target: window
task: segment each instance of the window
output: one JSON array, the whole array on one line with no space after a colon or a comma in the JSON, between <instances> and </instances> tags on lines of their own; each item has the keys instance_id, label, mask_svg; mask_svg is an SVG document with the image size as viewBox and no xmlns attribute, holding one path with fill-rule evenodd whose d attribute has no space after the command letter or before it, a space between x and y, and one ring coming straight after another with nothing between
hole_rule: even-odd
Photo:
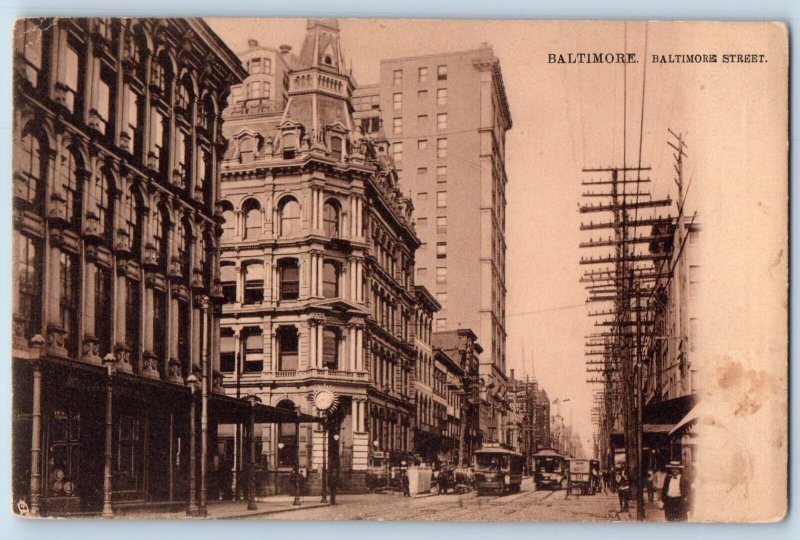
<instances>
[{"instance_id":1,"label":"window","mask_svg":"<svg viewBox=\"0 0 800 540\"><path fill-rule=\"evenodd\" d=\"M33 19L22 19L18 24L15 34L15 45L16 53L20 56L23 63L22 69L25 77L33 87L39 87L39 78L42 67L43 34L38 22Z\"/></svg>"},{"instance_id":2,"label":"window","mask_svg":"<svg viewBox=\"0 0 800 540\"><path fill-rule=\"evenodd\" d=\"M165 364L168 357L167 346L167 339L166 335L168 324L168 311L167 296L165 292L154 288L153 295L153 342L154 350L152 351L161 361L160 371L162 376L166 376Z\"/></svg>"},{"instance_id":3,"label":"window","mask_svg":"<svg viewBox=\"0 0 800 540\"><path fill-rule=\"evenodd\" d=\"M439 88L441 89L437 89L437 91L436 104L440 106L446 105L447 101L447 89L445 88Z\"/></svg>"},{"instance_id":4,"label":"window","mask_svg":"<svg viewBox=\"0 0 800 540\"><path fill-rule=\"evenodd\" d=\"M112 83L110 82L112 75L103 69L100 78L97 82L97 92L96 113L97 119L96 129L104 134L113 136L113 129L112 125L113 115L113 111L111 105L111 89Z\"/></svg>"},{"instance_id":5,"label":"window","mask_svg":"<svg viewBox=\"0 0 800 540\"><path fill-rule=\"evenodd\" d=\"M418 140L417 147L418 145L418 150L426 150L427 148L427 139L420 139L422 140Z\"/></svg>"},{"instance_id":6,"label":"window","mask_svg":"<svg viewBox=\"0 0 800 540\"><path fill-rule=\"evenodd\" d=\"M231 94L231 103L236 103L241 101L242 99L242 87L241 85L237 85L232 87Z\"/></svg>"},{"instance_id":7,"label":"window","mask_svg":"<svg viewBox=\"0 0 800 540\"><path fill-rule=\"evenodd\" d=\"M337 205L331 201L327 201L323 207L323 226L324 234L329 237L334 238L339 237L339 210Z\"/></svg>"},{"instance_id":8,"label":"window","mask_svg":"<svg viewBox=\"0 0 800 540\"><path fill-rule=\"evenodd\" d=\"M393 96L393 109L396 110L400 110L402 107L402 93L394 93Z\"/></svg>"},{"instance_id":9,"label":"window","mask_svg":"<svg viewBox=\"0 0 800 540\"><path fill-rule=\"evenodd\" d=\"M418 100L422 101L423 100L427 99L428 95L428 91L426 90L419 90L417 94L418 96Z\"/></svg>"},{"instance_id":10,"label":"window","mask_svg":"<svg viewBox=\"0 0 800 540\"><path fill-rule=\"evenodd\" d=\"M437 234L442 234L447 232L447 216L437 216L436 221Z\"/></svg>"},{"instance_id":11,"label":"window","mask_svg":"<svg viewBox=\"0 0 800 540\"><path fill-rule=\"evenodd\" d=\"M167 238L169 234L170 226L169 216L166 209L162 207L155 213L154 234L154 246L157 256L157 264L160 271L165 272L167 267L169 254Z\"/></svg>"},{"instance_id":12,"label":"window","mask_svg":"<svg viewBox=\"0 0 800 540\"><path fill-rule=\"evenodd\" d=\"M427 276L427 268L423 267L419 267L418 269L417 267L417 278L422 278Z\"/></svg>"},{"instance_id":13,"label":"window","mask_svg":"<svg viewBox=\"0 0 800 540\"><path fill-rule=\"evenodd\" d=\"M181 187L186 187L189 176L189 169L188 165L190 160L191 148L191 137L181 129L176 129L175 134L176 135L175 146L176 156L174 173L177 177L176 180Z\"/></svg>"},{"instance_id":14,"label":"window","mask_svg":"<svg viewBox=\"0 0 800 540\"><path fill-rule=\"evenodd\" d=\"M424 114L417 116L417 123L418 127L423 127L427 124L428 118L428 116Z\"/></svg>"},{"instance_id":15,"label":"window","mask_svg":"<svg viewBox=\"0 0 800 540\"><path fill-rule=\"evenodd\" d=\"M299 297L299 269L297 260L293 259L285 259L280 262L279 272L280 276L280 300L297 300Z\"/></svg>"},{"instance_id":16,"label":"window","mask_svg":"<svg viewBox=\"0 0 800 540\"><path fill-rule=\"evenodd\" d=\"M438 138L437 141L437 158L447 158L447 138Z\"/></svg>"},{"instance_id":17,"label":"window","mask_svg":"<svg viewBox=\"0 0 800 540\"><path fill-rule=\"evenodd\" d=\"M78 303L79 295L77 257L61 250L59 258L60 299L59 303L61 328L66 332L65 347L72 356L77 354Z\"/></svg>"},{"instance_id":18,"label":"window","mask_svg":"<svg viewBox=\"0 0 800 540\"><path fill-rule=\"evenodd\" d=\"M29 338L41 332L40 324L41 308L41 281L42 277L41 258L41 245L39 241L23 235L15 234L14 236L16 253L13 261L15 269L13 273L15 283L14 285L18 294L16 308L14 312L25 325L25 337Z\"/></svg>"},{"instance_id":19,"label":"window","mask_svg":"<svg viewBox=\"0 0 800 540\"><path fill-rule=\"evenodd\" d=\"M180 262L181 272L182 276L187 279L190 277L191 269L192 232L188 221L184 220L178 224L177 237L177 255Z\"/></svg>"},{"instance_id":20,"label":"window","mask_svg":"<svg viewBox=\"0 0 800 540\"><path fill-rule=\"evenodd\" d=\"M393 134L397 135L402 134L402 118L400 117L396 117L398 118L393 118Z\"/></svg>"},{"instance_id":21,"label":"window","mask_svg":"<svg viewBox=\"0 0 800 540\"><path fill-rule=\"evenodd\" d=\"M49 442L47 454L46 478L62 478L56 482L44 482L44 491L45 495L62 496L76 495L74 492L67 494L63 487L70 482L75 483L80 482L81 440L80 412L60 407L47 415L48 423L47 435Z\"/></svg>"},{"instance_id":22,"label":"window","mask_svg":"<svg viewBox=\"0 0 800 540\"><path fill-rule=\"evenodd\" d=\"M168 118L160 113L157 108L153 108L151 114L151 139L152 151L155 161L155 165L163 175L167 175L168 163Z\"/></svg>"},{"instance_id":23,"label":"window","mask_svg":"<svg viewBox=\"0 0 800 540\"><path fill-rule=\"evenodd\" d=\"M99 231L105 240L110 243L112 238L113 224L112 206L114 198L113 183L113 179L108 171L99 171L95 177L95 185L94 194L95 210L99 223Z\"/></svg>"},{"instance_id":24,"label":"window","mask_svg":"<svg viewBox=\"0 0 800 540\"><path fill-rule=\"evenodd\" d=\"M125 279L126 295L125 315L126 319L125 332L125 343L130 353L131 366L138 366L139 362L140 352L139 348L141 323L140 316L142 312L142 308L140 300L140 282L130 279Z\"/></svg>"},{"instance_id":25,"label":"window","mask_svg":"<svg viewBox=\"0 0 800 540\"><path fill-rule=\"evenodd\" d=\"M436 294L436 298L438 302L444 306L444 305L447 301L447 292L437 292Z\"/></svg>"},{"instance_id":26,"label":"window","mask_svg":"<svg viewBox=\"0 0 800 540\"><path fill-rule=\"evenodd\" d=\"M15 141L16 153L14 160L18 172L14 182L21 185L15 191L22 194L23 198L36 209L41 209L44 201L44 193L46 181L48 150L43 140L32 126L26 126L20 139Z\"/></svg>"},{"instance_id":27,"label":"window","mask_svg":"<svg viewBox=\"0 0 800 540\"><path fill-rule=\"evenodd\" d=\"M252 81L248 86L248 99L257 99L262 97L262 85L261 81Z\"/></svg>"},{"instance_id":28,"label":"window","mask_svg":"<svg viewBox=\"0 0 800 540\"><path fill-rule=\"evenodd\" d=\"M231 263L225 263L220 266L220 280L225 304L236 303L237 283L236 267Z\"/></svg>"},{"instance_id":29,"label":"window","mask_svg":"<svg viewBox=\"0 0 800 540\"><path fill-rule=\"evenodd\" d=\"M300 228L300 206L296 199L290 197L285 199L280 203L279 210L279 236L284 238L297 236Z\"/></svg>"},{"instance_id":30,"label":"window","mask_svg":"<svg viewBox=\"0 0 800 540\"><path fill-rule=\"evenodd\" d=\"M264 265L260 262L252 262L245 265L244 270L245 285L244 296L244 304L258 304L263 302L264 298Z\"/></svg>"},{"instance_id":31,"label":"window","mask_svg":"<svg viewBox=\"0 0 800 540\"><path fill-rule=\"evenodd\" d=\"M396 85L401 85L402 83L402 77L403 73L402 70L394 70L393 73L393 84Z\"/></svg>"},{"instance_id":32,"label":"window","mask_svg":"<svg viewBox=\"0 0 800 540\"><path fill-rule=\"evenodd\" d=\"M447 114L445 113L439 113L441 114L437 114L437 129L441 131L441 130L445 130L447 127Z\"/></svg>"},{"instance_id":33,"label":"window","mask_svg":"<svg viewBox=\"0 0 800 540\"><path fill-rule=\"evenodd\" d=\"M222 227L222 240L231 240L235 235L236 224L235 221L235 215L233 207L231 203L227 201L222 201L221 205L223 222Z\"/></svg>"},{"instance_id":34,"label":"window","mask_svg":"<svg viewBox=\"0 0 800 540\"><path fill-rule=\"evenodd\" d=\"M293 423L280 423L278 426L278 467L283 468L293 468L297 465L298 449L298 439L297 426ZM290 400L286 399L278 403L277 407L283 409L294 412L295 408L294 403Z\"/></svg>"},{"instance_id":35,"label":"window","mask_svg":"<svg viewBox=\"0 0 800 540\"><path fill-rule=\"evenodd\" d=\"M419 251L423 252L423 253L427 251L427 243L423 242L420 244Z\"/></svg>"},{"instance_id":36,"label":"window","mask_svg":"<svg viewBox=\"0 0 800 540\"><path fill-rule=\"evenodd\" d=\"M427 82L428 78L428 68L426 67L422 67L418 68L418 82L422 83Z\"/></svg>"},{"instance_id":37,"label":"window","mask_svg":"<svg viewBox=\"0 0 800 540\"><path fill-rule=\"evenodd\" d=\"M78 169L81 164L78 159L74 150L70 149L66 149L62 154L60 171L61 177L61 186L62 192L65 198L65 217L66 221L76 227L80 223L81 215L81 180L79 177Z\"/></svg>"},{"instance_id":38,"label":"window","mask_svg":"<svg viewBox=\"0 0 800 540\"><path fill-rule=\"evenodd\" d=\"M130 138L128 149L135 158L140 159L141 145L141 132L139 128L139 96L129 85L125 87L124 105L125 117L122 131Z\"/></svg>"},{"instance_id":39,"label":"window","mask_svg":"<svg viewBox=\"0 0 800 540\"><path fill-rule=\"evenodd\" d=\"M437 242L436 255L438 260L439 259L445 259L447 256L447 246L446 242Z\"/></svg>"},{"instance_id":40,"label":"window","mask_svg":"<svg viewBox=\"0 0 800 540\"><path fill-rule=\"evenodd\" d=\"M337 329L328 328L323 329L323 368L328 369L335 370L339 369L339 352L340 334Z\"/></svg>"},{"instance_id":41,"label":"window","mask_svg":"<svg viewBox=\"0 0 800 540\"><path fill-rule=\"evenodd\" d=\"M243 372L247 373L262 372L264 364L264 357L263 336L260 329L250 329L243 335L244 347L244 353Z\"/></svg>"},{"instance_id":42,"label":"window","mask_svg":"<svg viewBox=\"0 0 800 540\"><path fill-rule=\"evenodd\" d=\"M427 167L419 167L417 170L417 174L420 175L424 175L426 174L428 170Z\"/></svg>"},{"instance_id":43,"label":"window","mask_svg":"<svg viewBox=\"0 0 800 540\"><path fill-rule=\"evenodd\" d=\"M428 197L428 193L426 192L419 192L417 195L417 196L418 201L426 201Z\"/></svg>"},{"instance_id":44,"label":"window","mask_svg":"<svg viewBox=\"0 0 800 540\"><path fill-rule=\"evenodd\" d=\"M198 147L196 167L198 172L195 178L195 197L201 200L208 200L208 195L207 191L212 185L212 168L210 152L204 148Z\"/></svg>"},{"instance_id":45,"label":"window","mask_svg":"<svg viewBox=\"0 0 800 540\"><path fill-rule=\"evenodd\" d=\"M80 106L80 74L82 71L82 57L73 43L69 43L66 48L63 56L64 68L62 78L59 82L61 90L64 92L63 100L63 104L71 113L78 113Z\"/></svg>"},{"instance_id":46,"label":"window","mask_svg":"<svg viewBox=\"0 0 800 540\"><path fill-rule=\"evenodd\" d=\"M262 73L262 66L261 59L259 58L255 58L251 60L250 61L249 70L250 74L253 74Z\"/></svg>"},{"instance_id":47,"label":"window","mask_svg":"<svg viewBox=\"0 0 800 540\"><path fill-rule=\"evenodd\" d=\"M447 206L447 192L445 191L438 191L437 194L436 204L437 208L446 208Z\"/></svg>"},{"instance_id":48,"label":"window","mask_svg":"<svg viewBox=\"0 0 800 540\"><path fill-rule=\"evenodd\" d=\"M331 157L337 161L341 161L343 156L343 143L341 137L331 137Z\"/></svg>"},{"instance_id":49,"label":"window","mask_svg":"<svg viewBox=\"0 0 800 540\"><path fill-rule=\"evenodd\" d=\"M440 284L444 284L447 283L447 268L445 267L437 267L436 272L436 282Z\"/></svg>"},{"instance_id":50,"label":"window","mask_svg":"<svg viewBox=\"0 0 800 540\"><path fill-rule=\"evenodd\" d=\"M296 327L280 327L277 333L279 357L278 360L278 371L296 371L298 366L298 333Z\"/></svg>"},{"instance_id":51,"label":"window","mask_svg":"<svg viewBox=\"0 0 800 540\"><path fill-rule=\"evenodd\" d=\"M236 359L235 338L233 329L227 328L222 328L220 331L220 371L224 373L230 373L235 371Z\"/></svg>"},{"instance_id":52,"label":"window","mask_svg":"<svg viewBox=\"0 0 800 540\"><path fill-rule=\"evenodd\" d=\"M441 166L437 166L436 174L437 176L437 182L440 183L446 183L447 179L447 167L448 166L445 165Z\"/></svg>"},{"instance_id":53,"label":"window","mask_svg":"<svg viewBox=\"0 0 800 540\"><path fill-rule=\"evenodd\" d=\"M427 218L425 217L421 217L417 219L417 226L421 227L426 227L427 225Z\"/></svg>"},{"instance_id":54,"label":"window","mask_svg":"<svg viewBox=\"0 0 800 540\"><path fill-rule=\"evenodd\" d=\"M254 199L249 199L243 204L243 209L245 224L245 239L250 240L260 238L262 234L262 213L260 205L258 201Z\"/></svg>"},{"instance_id":55,"label":"window","mask_svg":"<svg viewBox=\"0 0 800 540\"><path fill-rule=\"evenodd\" d=\"M441 65L437 66L437 80L441 81L446 80L447 80L447 66L445 65Z\"/></svg>"},{"instance_id":56,"label":"window","mask_svg":"<svg viewBox=\"0 0 800 540\"><path fill-rule=\"evenodd\" d=\"M271 66L271 59L267 58L263 58L265 59L262 59L263 65L263 72L266 74L270 74L272 73Z\"/></svg>"},{"instance_id":57,"label":"window","mask_svg":"<svg viewBox=\"0 0 800 540\"><path fill-rule=\"evenodd\" d=\"M395 142L392 146L393 158L396 163L401 162L403 153L403 142Z\"/></svg>"},{"instance_id":58,"label":"window","mask_svg":"<svg viewBox=\"0 0 800 540\"><path fill-rule=\"evenodd\" d=\"M435 327L435 331L440 332L445 331L446 329L447 318L437 318L436 321Z\"/></svg>"},{"instance_id":59,"label":"window","mask_svg":"<svg viewBox=\"0 0 800 540\"><path fill-rule=\"evenodd\" d=\"M331 261L324 261L323 266L323 273L322 277L323 281L323 298L335 298L340 295L339 288L339 276L340 272L337 264Z\"/></svg>"},{"instance_id":60,"label":"window","mask_svg":"<svg viewBox=\"0 0 800 540\"><path fill-rule=\"evenodd\" d=\"M255 150L255 142L253 138L249 136L244 136L239 141L239 159L240 163L248 164L252 162Z\"/></svg>"}]
</instances>

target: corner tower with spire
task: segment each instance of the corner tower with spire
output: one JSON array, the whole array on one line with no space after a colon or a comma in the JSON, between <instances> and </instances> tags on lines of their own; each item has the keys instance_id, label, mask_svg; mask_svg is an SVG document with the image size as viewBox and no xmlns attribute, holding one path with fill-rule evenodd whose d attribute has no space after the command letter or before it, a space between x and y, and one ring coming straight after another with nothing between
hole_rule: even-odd
<instances>
[{"instance_id":1,"label":"corner tower with spire","mask_svg":"<svg viewBox=\"0 0 800 540\"><path fill-rule=\"evenodd\" d=\"M318 494L323 485L323 462L334 468L341 491L367 491L367 466L408 459L414 422L412 391L414 354L413 323L416 306L413 277L415 251L421 245L412 225L412 203L399 192L396 169L384 143L366 136L353 124L352 96L355 84L344 63L337 21L309 19L304 42L288 73L287 105L275 114L251 113L227 115L223 130L230 142L221 166L222 217L221 280L226 299L221 318L221 352L225 391L231 394L255 394L266 404L321 416L314 398L322 391L332 391L336 398L328 430L310 426L260 425L255 431L262 444L263 494L292 493L291 472L297 466L308 470L307 488ZM243 460L241 435L231 426L227 432L238 475Z\"/></svg>"}]
</instances>

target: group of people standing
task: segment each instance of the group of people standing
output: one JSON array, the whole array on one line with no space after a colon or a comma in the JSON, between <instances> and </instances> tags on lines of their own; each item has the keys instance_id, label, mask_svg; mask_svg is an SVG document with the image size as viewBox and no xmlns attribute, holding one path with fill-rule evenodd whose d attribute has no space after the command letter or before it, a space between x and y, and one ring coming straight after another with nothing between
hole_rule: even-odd
<instances>
[{"instance_id":1,"label":"group of people standing","mask_svg":"<svg viewBox=\"0 0 800 540\"><path fill-rule=\"evenodd\" d=\"M647 472L646 483L648 502L653 503L658 496L658 507L664 510L665 520L673 522L687 520L691 501L692 484L681 463L677 461L671 461L666 467L658 470L649 469ZM620 512L629 512L631 492L631 483L628 477L626 469L623 465L616 477L616 484L620 507ZM604 475L604 483L607 484L607 475Z\"/></svg>"}]
</instances>

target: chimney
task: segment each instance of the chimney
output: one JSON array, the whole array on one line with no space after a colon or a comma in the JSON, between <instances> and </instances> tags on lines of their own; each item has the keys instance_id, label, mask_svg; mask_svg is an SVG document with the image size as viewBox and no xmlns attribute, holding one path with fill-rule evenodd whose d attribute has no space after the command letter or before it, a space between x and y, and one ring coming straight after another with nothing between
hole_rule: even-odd
<instances>
[{"instance_id":1,"label":"chimney","mask_svg":"<svg viewBox=\"0 0 800 540\"><path fill-rule=\"evenodd\" d=\"M279 46L279 51L281 55L285 55L291 52L292 48L291 46L286 44L283 44Z\"/></svg>"},{"instance_id":2,"label":"chimney","mask_svg":"<svg viewBox=\"0 0 800 540\"><path fill-rule=\"evenodd\" d=\"M510 371L510 378L513 380L515 380L515 370L512 368Z\"/></svg>"},{"instance_id":3,"label":"chimney","mask_svg":"<svg viewBox=\"0 0 800 540\"><path fill-rule=\"evenodd\" d=\"M249 38L247 44L248 42L248 48L251 49L258 47L259 44L257 40L252 38Z\"/></svg>"}]
</instances>

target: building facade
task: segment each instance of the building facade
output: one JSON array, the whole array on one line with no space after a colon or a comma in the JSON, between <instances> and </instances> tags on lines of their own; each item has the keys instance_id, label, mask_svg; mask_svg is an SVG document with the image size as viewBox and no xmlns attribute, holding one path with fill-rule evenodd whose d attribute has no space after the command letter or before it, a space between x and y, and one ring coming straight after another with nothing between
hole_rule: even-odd
<instances>
[{"instance_id":1,"label":"building facade","mask_svg":"<svg viewBox=\"0 0 800 540\"><path fill-rule=\"evenodd\" d=\"M15 274L13 292L14 500L26 500L31 513L101 512L108 517L120 506L174 502L197 508L196 490L202 489L201 506L205 503L208 432L195 426L195 396L201 393L204 411L214 386L215 328L217 229L215 206L218 194L216 158L223 145L220 116L229 86L245 75L238 60L200 19L64 19L20 19L15 30L14 85L13 238Z\"/></svg>"},{"instance_id":2,"label":"building facade","mask_svg":"<svg viewBox=\"0 0 800 540\"><path fill-rule=\"evenodd\" d=\"M322 428L291 429L268 424L256 427L262 472L262 492L284 492L294 465L307 470L307 489L318 489L323 465L337 470L340 490L365 490L367 468L373 459L398 459L412 451L414 409L412 383L415 358L413 321L417 310L413 279L414 256L419 243L411 222L412 204L400 191L387 141L365 136L353 121L352 97L355 84L344 64L337 21L309 20L303 46L288 72L287 105L278 113L249 113L245 106L226 110L224 132L232 141L222 163L223 227L221 278L225 298L221 326L221 363L228 394L254 393L270 405L317 414L311 399L321 389L333 390L337 398L326 445ZM228 431L229 445L239 446L234 432Z\"/></svg>"},{"instance_id":3,"label":"building facade","mask_svg":"<svg viewBox=\"0 0 800 540\"><path fill-rule=\"evenodd\" d=\"M389 140L403 191L413 195L416 227L423 244L417 254L416 281L430 290L442 306L433 325L436 332L461 328L474 328L486 350L481 357L481 375L489 389L486 395L489 405L484 412L485 436L490 441L509 443L505 436L505 416L509 411L506 398L505 263L505 209L506 205L505 134L512 124L499 61L486 44L475 50L381 61L380 84L357 89L355 102L356 116L365 131L383 130ZM462 294L477 288L477 294Z\"/></svg>"}]
</instances>

